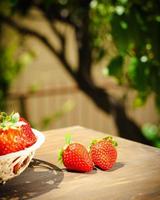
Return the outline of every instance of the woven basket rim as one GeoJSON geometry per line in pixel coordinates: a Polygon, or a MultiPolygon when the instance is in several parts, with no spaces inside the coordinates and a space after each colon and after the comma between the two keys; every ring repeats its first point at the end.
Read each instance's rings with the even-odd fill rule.
{"type": "Polygon", "coordinates": [[[45,136],[39,131],[35,129],[32,128],[32,130],[35,135],[37,139],[36,143],[35,143],[31,146],[23,150],[16,152],[11,153],[4,155],[0,156],[0,160],[7,159],[8,157],[8,159],[13,157],[22,156],[27,154],[31,152],[36,150],[37,149],[42,145],[45,140],[45,136]]]}

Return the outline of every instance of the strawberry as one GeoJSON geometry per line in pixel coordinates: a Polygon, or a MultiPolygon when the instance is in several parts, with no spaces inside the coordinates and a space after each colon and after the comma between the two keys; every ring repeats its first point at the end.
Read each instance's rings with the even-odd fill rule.
{"type": "Polygon", "coordinates": [[[117,157],[117,151],[115,147],[116,145],[117,147],[117,142],[112,139],[112,137],[106,137],[106,138],[99,140],[94,140],[91,145],[90,149],[90,153],[92,160],[97,167],[103,170],[108,170],[112,168],[116,161],[117,157]]]}
{"type": "Polygon", "coordinates": [[[66,141],[69,141],[67,146],[65,146],[65,148],[60,150],[59,155],[59,160],[61,160],[66,168],[69,170],[73,171],[82,172],[88,172],[92,170],[94,166],[94,165],[89,154],[87,150],[82,144],[76,143],[72,143],[71,144],[70,139],[66,141]]]}
{"type": "Polygon", "coordinates": [[[18,113],[11,113],[11,115],[7,115],[6,113],[2,112],[0,114],[0,156],[2,155],[6,155],[6,154],[19,151],[24,149],[32,145],[36,142],[36,137],[32,131],[32,130],[28,122],[22,118],[21,119],[18,113]]]}
{"type": "Polygon", "coordinates": [[[16,175],[20,169],[28,163],[29,159],[29,157],[27,157],[22,163],[18,163],[14,166],[13,171],[16,175]]]}
{"type": "Polygon", "coordinates": [[[20,117],[19,121],[22,122],[23,122],[26,124],[21,126],[21,127],[23,134],[23,135],[25,138],[25,147],[28,147],[32,145],[36,142],[36,138],[35,135],[34,135],[30,125],[24,118],[20,117]]]}

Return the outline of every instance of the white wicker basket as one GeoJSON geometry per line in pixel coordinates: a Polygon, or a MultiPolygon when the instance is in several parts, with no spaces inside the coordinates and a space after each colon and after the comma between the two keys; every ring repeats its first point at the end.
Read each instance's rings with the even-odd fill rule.
{"type": "Polygon", "coordinates": [[[33,157],[36,150],[37,149],[39,148],[44,141],[45,139],[44,135],[38,131],[34,129],[32,129],[34,134],[35,134],[37,139],[36,143],[32,145],[32,146],[20,151],[12,153],[5,155],[0,156],[0,183],[4,183],[8,180],[19,175],[20,174],[27,168],[30,162],[33,157]]]}

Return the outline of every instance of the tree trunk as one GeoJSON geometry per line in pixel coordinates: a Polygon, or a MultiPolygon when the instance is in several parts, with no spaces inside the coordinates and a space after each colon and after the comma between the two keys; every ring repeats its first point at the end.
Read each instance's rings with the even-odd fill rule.
{"type": "Polygon", "coordinates": [[[96,86],[92,78],[92,72],[91,74],[92,66],[92,56],[91,37],[90,39],[91,34],[89,28],[89,21],[90,23],[89,14],[89,7],[88,5],[84,11],[82,21],[81,28],[80,30],[76,30],[77,42],[79,45],[79,63],[77,72],[75,77],[73,77],[77,83],[80,89],[92,100],[95,105],[99,107],[102,111],[113,116],[119,135],[124,138],[133,140],[139,142],[151,145],[151,144],[143,135],[140,128],[133,120],[128,117],[125,111],[125,108],[113,98],[102,88],[96,86]]]}
{"type": "Polygon", "coordinates": [[[124,138],[136,141],[142,143],[150,145],[152,144],[144,137],[140,128],[132,119],[128,117],[125,111],[125,109],[121,104],[117,102],[102,88],[96,86],[93,82],[89,84],[88,80],[87,82],[83,77],[78,76],[77,78],[77,82],[79,86],[79,87],[93,102],[96,106],[104,112],[113,116],[116,126],[118,130],[119,136],[123,137],[124,138]]]}

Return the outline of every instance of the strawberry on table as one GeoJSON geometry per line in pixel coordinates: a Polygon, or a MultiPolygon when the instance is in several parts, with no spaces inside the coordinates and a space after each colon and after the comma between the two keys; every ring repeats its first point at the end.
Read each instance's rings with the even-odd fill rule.
{"type": "Polygon", "coordinates": [[[94,140],[91,144],[90,149],[90,153],[92,160],[97,167],[103,170],[108,170],[112,168],[116,161],[117,157],[117,149],[116,151],[117,142],[112,139],[112,137],[108,137],[98,140],[94,140]]]}
{"type": "Polygon", "coordinates": [[[68,170],[80,172],[88,172],[92,170],[93,170],[94,165],[89,154],[87,150],[82,144],[76,143],[71,143],[70,136],[68,136],[66,140],[68,145],[67,144],[64,148],[60,150],[59,155],[59,160],[61,160],[62,161],[64,165],[68,170]]]}
{"type": "Polygon", "coordinates": [[[37,141],[36,137],[32,131],[32,130],[28,122],[22,118],[19,117],[21,116],[17,113],[11,113],[11,115],[7,115],[6,113],[2,112],[0,114],[0,156],[19,151],[24,149],[32,145],[37,141]]]}

